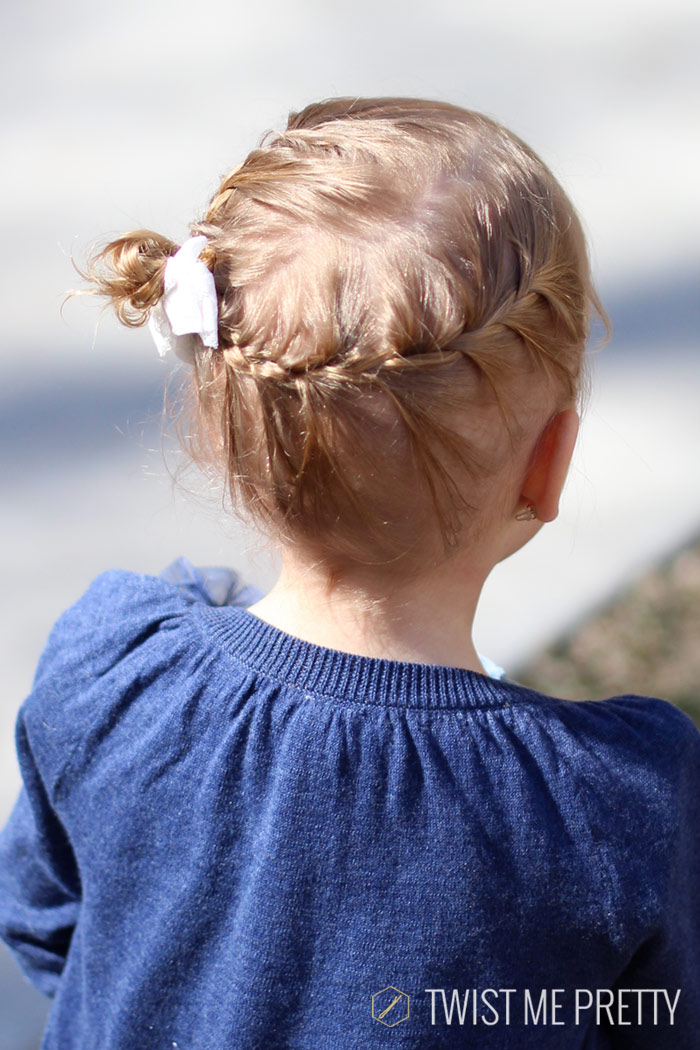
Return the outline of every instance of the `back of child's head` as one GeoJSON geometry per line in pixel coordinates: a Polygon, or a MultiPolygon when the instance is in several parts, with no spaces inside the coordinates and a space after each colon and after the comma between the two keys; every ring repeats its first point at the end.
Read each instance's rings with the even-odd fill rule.
{"type": "MultiPolygon", "coordinates": [[[[267,534],[317,560],[334,579],[349,567],[372,566],[374,572],[407,579],[479,538],[502,509],[548,418],[563,407],[580,406],[586,389],[585,350],[592,311],[602,312],[592,286],[584,236],[573,206],[549,170],[521,140],[491,119],[446,103],[406,98],[342,99],[317,103],[291,115],[284,133],[267,133],[246,160],[224,177],[203,219],[190,228],[209,239],[200,257],[214,275],[218,301],[218,349],[197,345],[184,443],[194,460],[225,478],[234,505],[248,510],[267,534]]],[[[180,246],[165,237],[140,229],[112,242],[90,262],[90,276],[98,292],[109,297],[124,324],[142,325],[163,295],[165,264],[180,246]]]]}

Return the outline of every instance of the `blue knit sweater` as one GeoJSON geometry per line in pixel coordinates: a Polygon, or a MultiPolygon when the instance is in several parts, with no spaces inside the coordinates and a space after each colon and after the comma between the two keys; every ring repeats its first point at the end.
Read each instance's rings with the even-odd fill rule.
{"type": "Polygon", "coordinates": [[[115,570],[102,573],[54,625],[15,727],[23,785],[0,839],[0,932],[28,979],[52,999],[42,1050],[361,1050],[454,1048],[688,1050],[700,1048],[700,734],[690,719],[665,700],[628,695],[601,701],[567,702],[464,669],[369,658],[312,645],[267,624],[245,608],[261,596],[229,570],[198,570],[181,558],[159,577],[115,570]]]}

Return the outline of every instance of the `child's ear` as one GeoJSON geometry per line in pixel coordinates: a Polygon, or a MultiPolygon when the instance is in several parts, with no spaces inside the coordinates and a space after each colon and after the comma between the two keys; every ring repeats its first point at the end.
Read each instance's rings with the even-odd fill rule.
{"type": "Polygon", "coordinates": [[[569,408],[560,412],[549,420],[542,432],[522,486],[521,499],[534,505],[540,522],[549,522],[557,517],[559,509],[559,501],[567,474],[579,430],[579,416],[575,409],[569,408]]]}

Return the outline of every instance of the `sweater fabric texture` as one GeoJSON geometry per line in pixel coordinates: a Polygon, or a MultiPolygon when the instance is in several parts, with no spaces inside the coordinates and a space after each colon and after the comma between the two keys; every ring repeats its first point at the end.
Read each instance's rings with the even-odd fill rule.
{"type": "Polygon", "coordinates": [[[311,644],[268,624],[247,609],[262,595],[228,568],[197,568],[181,557],[158,576],[114,569],[100,574],[53,626],[15,725],[22,787],[0,838],[0,933],[28,980],[53,1000],[40,1050],[429,1050],[446,1047],[558,1050],[698,1050],[700,1035],[700,733],[689,717],[664,699],[632,695],[576,702],[545,695],[512,681],[458,668],[366,657],[311,644]]]}

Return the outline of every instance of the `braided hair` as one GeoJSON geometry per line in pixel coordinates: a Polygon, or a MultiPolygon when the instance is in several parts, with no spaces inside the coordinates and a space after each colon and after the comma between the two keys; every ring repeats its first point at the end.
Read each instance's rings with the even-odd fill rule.
{"type": "MultiPolygon", "coordinates": [[[[315,103],[290,116],[284,132],[267,132],[249,156],[223,178],[203,217],[190,229],[209,238],[201,257],[214,275],[219,305],[219,347],[199,350],[189,383],[183,443],[196,463],[224,479],[233,509],[245,510],[280,542],[296,544],[323,560],[331,574],[349,562],[407,575],[481,535],[502,504],[504,480],[526,462],[543,421],[563,406],[582,405],[588,391],[585,351],[594,312],[608,322],[592,284],[585,240],[575,209],[551,172],[524,142],[492,119],[449,103],[409,98],[340,98],[315,103]]],[[[149,230],[136,230],[111,242],[90,260],[87,276],[96,292],[107,297],[124,324],[142,325],[162,295],[165,264],[179,245],[149,230]]]]}

